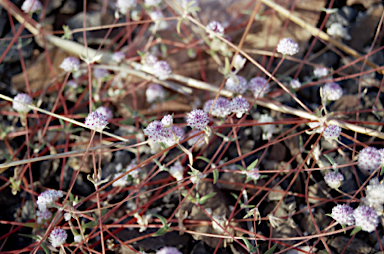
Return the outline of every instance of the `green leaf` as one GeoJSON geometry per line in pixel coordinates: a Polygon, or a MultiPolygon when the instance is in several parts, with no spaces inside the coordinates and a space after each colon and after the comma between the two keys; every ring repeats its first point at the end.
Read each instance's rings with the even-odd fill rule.
{"type": "Polygon", "coordinates": [[[82,226],[83,230],[87,228],[92,228],[98,225],[98,223],[97,218],[95,221],[91,221],[87,223],[82,223],[82,226]]]}
{"type": "Polygon", "coordinates": [[[242,171],[246,171],[246,169],[240,165],[236,164],[234,166],[242,171]]]}
{"type": "Polygon", "coordinates": [[[154,235],[151,236],[154,237],[163,235],[167,233],[168,229],[164,227],[160,228],[154,235]]]}
{"type": "Polygon", "coordinates": [[[46,245],[43,243],[42,242],[41,246],[46,254],[50,254],[50,252],[46,245]]]}
{"type": "Polygon", "coordinates": [[[18,235],[30,238],[35,239],[35,240],[40,241],[41,239],[37,236],[36,235],[24,234],[19,233],[18,235]]]}
{"type": "Polygon", "coordinates": [[[160,220],[163,225],[163,226],[167,227],[167,223],[166,219],[162,216],[157,214],[152,213],[148,213],[151,214],[153,216],[159,218],[157,219],[161,219],[160,220]]]}
{"type": "Polygon", "coordinates": [[[214,180],[213,183],[216,184],[218,180],[219,176],[219,173],[217,169],[214,169],[213,172],[213,176],[214,180]]]}
{"type": "Polygon", "coordinates": [[[183,20],[183,18],[179,18],[178,20],[177,27],[177,32],[179,35],[181,31],[180,30],[181,24],[183,20]]]}
{"type": "Polygon", "coordinates": [[[267,254],[273,254],[276,248],[277,248],[277,244],[275,244],[275,245],[271,247],[272,248],[268,250],[264,253],[267,254]]]}
{"type": "Polygon", "coordinates": [[[136,121],[132,118],[128,118],[126,119],[121,121],[118,123],[125,125],[133,125],[135,122],[136,121]]]}
{"type": "Polygon", "coordinates": [[[383,175],[384,173],[384,165],[382,165],[381,168],[380,175],[383,175]]]}
{"type": "Polygon", "coordinates": [[[362,230],[361,226],[356,226],[353,230],[350,235],[351,236],[355,235],[357,233],[362,230]]]}
{"type": "Polygon", "coordinates": [[[249,250],[250,250],[255,246],[252,246],[250,242],[243,236],[241,237],[244,242],[249,250]]]}
{"type": "Polygon", "coordinates": [[[207,158],[202,156],[198,156],[197,159],[200,159],[204,161],[209,164],[210,162],[211,161],[207,158]]]}
{"type": "Polygon", "coordinates": [[[200,204],[202,205],[206,203],[210,198],[216,195],[216,193],[214,192],[212,193],[210,193],[202,197],[201,198],[199,201],[200,204]]]}
{"type": "Polygon", "coordinates": [[[69,26],[65,25],[62,26],[62,27],[64,31],[64,35],[60,38],[65,39],[71,40],[72,38],[72,33],[70,29],[69,30],[69,26]]]}
{"type": "Polygon", "coordinates": [[[321,250],[319,251],[326,254],[330,254],[325,250],[321,250]]]}
{"type": "Polygon", "coordinates": [[[258,159],[257,159],[253,162],[248,166],[247,166],[246,170],[249,171],[256,167],[257,163],[258,163],[258,159]]]}

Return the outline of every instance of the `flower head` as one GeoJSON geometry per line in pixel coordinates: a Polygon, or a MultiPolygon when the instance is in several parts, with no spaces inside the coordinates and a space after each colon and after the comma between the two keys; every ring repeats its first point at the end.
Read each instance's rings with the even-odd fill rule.
{"type": "MultiPolygon", "coordinates": [[[[141,171],[141,167],[139,167],[135,169],[128,173],[128,176],[130,176],[134,179],[135,179],[139,178],[139,174],[141,171]]],[[[127,166],[125,171],[129,171],[134,168],[137,167],[137,164],[132,162],[133,163],[131,163],[127,166]]]]}
{"type": "Polygon", "coordinates": [[[249,170],[244,171],[245,175],[246,173],[247,178],[252,180],[255,181],[259,180],[261,176],[259,172],[259,169],[256,167],[252,169],[248,171],[249,170]]]}
{"type": "Polygon", "coordinates": [[[343,175],[341,173],[337,172],[328,172],[324,177],[324,179],[328,186],[333,189],[338,189],[341,185],[341,183],[344,179],[343,175]]]}
{"type": "Polygon", "coordinates": [[[174,125],[169,128],[164,128],[163,140],[162,141],[169,146],[171,146],[175,144],[176,142],[175,138],[176,137],[177,140],[180,140],[184,138],[185,134],[184,130],[181,128],[177,126],[174,125]],[[175,137],[174,136],[175,134],[175,137]]]}
{"type": "Polygon", "coordinates": [[[107,120],[109,120],[113,118],[113,114],[111,110],[107,107],[103,106],[101,106],[99,107],[94,111],[105,116],[107,120]]]}
{"type": "Polygon", "coordinates": [[[269,92],[270,86],[268,82],[267,84],[267,80],[261,77],[256,77],[252,79],[251,79],[248,84],[248,89],[252,91],[254,95],[255,98],[263,97],[269,92]]]}
{"type": "Polygon", "coordinates": [[[291,83],[289,84],[292,89],[297,89],[301,87],[301,82],[297,79],[293,79],[289,82],[291,83]]]}
{"type": "Polygon", "coordinates": [[[316,122],[309,122],[308,125],[312,130],[313,128],[312,132],[313,131],[316,133],[321,133],[323,132],[325,127],[324,127],[322,123],[318,121],[314,121],[316,122]]]}
{"type": "Polygon", "coordinates": [[[248,112],[250,105],[246,99],[242,97],[235,97],[237,98],[233,98],[229,105],[230,111],[233,113],[235,113],[237,118],[241,118],[242,117],[244,113],[248,112]]]}
{"type": "Polygon", "coordinates": [[[157,100],[161,101],[164,100],[166,94],[164,89],[161,85],[157,84],[152,84],[147,88],[146,93],[147,103],[152,103],[156,101],[157,100]]]}
{"type": "Polygon", "coordinates": [[[374,208],[377,210],[379,210],[375,208],[381,208],[384,203],[384,184],[379,182],[378,178],[372,178],[366,188],[366,196],[364,199],[364,203],[369,206],[374,208]]]}
{"type": "Polygon", "coordinates": [[[363,149],[359,152],[358,159],[358,165],[360,169],[361,170],[366,172],[367,173],[371,173],[371,171],[375,170],[381,166],[382,164],[382,158],[381,154],[377,148],[373,147],[367,147],[363,149]]]}
{"type": "Polygon", "coordinates": [[[331,101],[335,101],[341,98],[343,94],[343,90],[342,90],[341,86],[334,82],[329,82],[331,83],[327,83],[322,89],[322,94],[321,94],[324,99],[331,101]]]}
{"type": "Polygon", "coordinates": [[[36,202],[40,211],[43,212],[47,210],[47,207],[51,207],[59,198],[63,197],[63,192],[59,190],[60,191],[54,190],[52,190],[48,189],[50,190],[46,190],[39,195],[36,202]]]}
{"type": "Polygon", "coordinates": [[[278,52],[284,55],[293,55],[299,52],[299,47],[298,43],[297,43],[290,38],[285,38],[281,39],[277,46],[277,52],[278,52]]]}
{"type": "Polygon", "coordinates": [[[162,248],[155,253],[158,254],[182,254],[182,252],[181,252],[177,249],[173,247],[164,247],[162,248]]]}
{"type": "Polygon", "coordinates": [[[60,68],[67,72],[75,72],[79,71],[80,67],[80,62],[77,58],[73,57],[68,57],[64,59],[60,66],[60,68]]]}
{"type": "Polygon", "coordinates": [[[117,62],[115,63],[119,63],[125,58],[125,54],[123,52],[117,51],[118,52],[114,52],[112,56],[112,61],[117,62]]]}
{"type": "Polygon", "coordinates": [[[203,130],[207,125],[209,123],[209,119],[207,113],[202,110],[198,109],[196,109],[188,113],[187,119],[187,123],[191,128],[195,128],[199,130],[203,130]]]}
{"type": "Polygon", "coordinates": [[[207,28],[207,32],[208,32],[211,38],[213,38],[215,35],[216,34],[220,36],[223,36],[224,34],[224,28],[220,23],[216,21],[213,21],[209,23],[206,28],[207,28]]]}
{"type": "Polygon", "coordinates": [[[97,131],[101,131],[108,125],[108,121],[105,115],[101,113],[95,111],[90,113],[89,113],[85,120],[85,125],[89,127],[91,129],[97,131]]]}
{"type": "MultiPolygon", "coordinates": [[[[116,181],[112,183],[112,186],[115,187],[125,187],[128,183],[128,174],[125,175],[116,181]]],[[[117,172],[116,174],[115,172],[114,179],[116,179],[123,175],[125,173],[123,172],[117,172]]]]}
{"type": "Polygon", "coordinates": [[[231,113],[229,106],[230,101],[224,98],[221,97],[217,98],[217,99],[215,103],[214,103],[215,99],[209,100],[204,104],[204,108],[203,108],[205,112],[209,113],[210,112],[212,106],[212,109],[211,113],[213,116],[225,118],[226,117],[231,113]]]}
{"type": "Polygon", "coordinates": [[[117,0],[116,5],[116,6],[119,10],[120,13],[124,15],[131,9],[136,6],[137,3],[136,0],[117,0]]]}
{"type": "Polygon", "coordinates": [[[320,78],[327,76],[329,73],[327,68],[323,67],[317,67],[314,71],[314,73],[315,77],[320,78]]]}
{"type": "Polygon", "coordinates": [[[163,124],[165,128],[171,127],[173,124],[173,116],[171,115],[167,115],[163,117],[161,121],[163,124]]]}
{"type": "Polygon", "coordinates": [[[227,80],[225,84],[225,88],[230,91],[234,93],[237,93],[241,94],[245,93],[248,87],[248,83],[247,83],[246,79],[241,76],[233,75],[235,76],[230,76],[227,80]]]}
{"type": "Polygon", "coordinates": [[[160,60],[161,61],[157,61],[153,66],[153,73],[159,80],[163,80],[167,79],[169,75],[170,75],[172,71],[170,66],[166,61],[160,60]]]}
{"type": "Polygon", "coordinates": [[[67,237],[67,234],[65,230],[58,228],[56,228],[52,230],[50,234],[49,239],[51,243],[54,248],[62,246],[66,241],[67,237]]]}
{"type": "Polygon", "coordinates": [[[31,109],[25,105],[29,105],[32,104],[32,99],[28,94],[22,93],[18,93],[14,98],[12,106],[16,111],[21,112],[29,112],[31,109]]]}
{"type": "Polygon", "coordinates": [[[236,70],[237,71],[241,70],[244,66],[246,62],[246,59],[239,54],[237,54],[233,60],[233,66],[236,70]]]}
{"type": "Polygon", "coordinates": [[[374,209],[368,206],[362,205],[364,206],[360,206],[354,210],[353,215],[355,219],[355,222],[356,226],[360,226],[362,230],[370,233],[374,231],[378,225],[379,223],[379,217],[374,209]]]}
{"type": "Polygon", "coordinates": [[[170,167],[169,171],[173,178],[174,177],[177,181],[181,181],[183,178],[183,174],[184,168],[180,162],[181,161],[177,161],[174,165],[170,167]]]}
{"type": "Polygon", "coordinates": [[[355,220],[353,214],[354,213],[353,208],[345,204],[341,205],[338,205],[334,207],[333,206],[331,217],[335,220],[340,224],[342,225],[346,225],[350,226],[354,224],[355,222],[355,220]]]}
{"type": "Polygon", "coordinates": [[[40,210],[36,211],[37,221],[38,224],[42,224],[44,221],[48,220],[52,217],[52,213],[49,210],[39,211],[40,210]]]}
{"type": "Polygon", "coordinates": [[[110,72],[108,70],[100,68],[96,68],[93,70],[93,74],[96,79],[102,79],[110,75],[110,72]]]}
{"type": "Polygon", "coordinates": [[[338,139],[338,138],[340,135],[341,131],[341,127],[340,127],[336,125],[330,125],[326,127],[323,133],[323,137],[328,140],[334,139],[338,139]]]}
{"type": "Polygon", "coordinates": [[[148,136],[148,138],[154,142],[160,142],[164,141],[164,137],[166,133],[166,129],[161,121],[156,120],[152,122],[144,129],[144,134],[148,136]]]}
{"type": "Polygon", "coordinates": [[[144,64],[148,65],[149,66],[153,66],[158,60],[156,56],[150,53],[145,55],[143,60],[144,64]]]}
{"type": "Polygon", "coordinates": [[[25,13],[35,13],[36,11],[40,11],[43,7],[40,1],[38,0],[25,0],[22,5],[21,8],[25,13]]]}

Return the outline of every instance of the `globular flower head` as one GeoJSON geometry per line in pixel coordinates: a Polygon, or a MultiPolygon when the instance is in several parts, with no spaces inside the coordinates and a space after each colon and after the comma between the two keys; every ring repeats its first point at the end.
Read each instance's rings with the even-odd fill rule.
{"type": "Polygon", "coordinates": [[[118,52],[114,52],[112,56],[112,61],[117,62],[115,63],[119,63],[125,58],[125,54],[123,52],[117,51],[118,52]]]}
{"type": "Polygon", "coordinates": [[[25,13],[35,13],[36,11],[40,11],[43,7],[40,1],[38,0],[25,0],[22,5],[21,8],[25,13]]]}
{"type": "Polygon", "coordinates": [[[183,139],[185,135],[185,133],[183,129],[177,126],[173,125],[169,128],[164,128],[163,137],[162,143],[163,141],[166,145],[171,146],[175,144],[177,140],[183,139]],[[175,138],[177,139],[176,141],[175,138]]]}
{"type": "MultiPolygon", "coordinates": [[[[125,187],[128,183],[128,174],[125,175],[116,181],[112,183],[112,186],[115,187],[125,187]]],[[[116,179],[123,175],[125,173],[123,172],[117,172],[116,174],[115,172],[114,179],[116,179]]]]}
{"type": "Polygon", "coordinates": [[[166,133],[165,132],[167,131],[162,122],[157,120],[156,120],[152,122],[144,129],[144,134],[148,136],[148,138],[154,142],[162,142],[166,133]]]}
{"type": "Polygon", "coordinates": [[[327,76],[329,73],[327,68],[323,67],[317,67],[314,71],[314,73],[315,77],[320,78],[327,76]]]}
{"type": "Polygon", "coordinates": [[[97,131],[101,131],[108,125],[108,121],[105,115],[102,114],[95,111],[90,113],[89,113],[85,120],[85,125],[89,127],[91,129],[97,131]]]}
{"type": "Polygon", "coordinates": [[[293,55],[299,52],[299,47],[298,43],[297,43],[290,38],[285,38],[281,39],[277,46],[277,52],[278,52],[284,55],[293,55]]]}
{"type": "Polygon", "coordinates": [[[39,211],[40,210],[36,211],[37,222],[38,224],[42,224],[43,222],[48,220],[52,217],[52,213],[49,210],[39,211]]]}
{"type": "Polygon", "coordinates": [[[163,124],[165,128],[171,127],[173,124],[173,116],[171,115],[167,115],[163,117],[161,121],[163,124]]]}
{"type": "Polygon", "coordinates": [[[169,171],[173,178],[174,177],[177,181],[181,181],[183,178],[183,174],[184,168],[180,162],[181,161],[177,161],[174,165],[170,167],[169,171]]]}
{"type": "Polygon", "coordinates": [[[148,53],[150,54],[147,54],[144,56],[143,63],[149,66],[153,66],[158,60],[158,59],[154,54],[148,53]]]}
{"type": "Polygon", "coordinates": [[[141,171],[141,167],[135,168],[137,169],[131,170],[136,167],[137,167],[137,164],[133,162],[131,163],[126,167],[126,171],[132,171],[128,173],[128,176],[130,176],[134,179],[138,179],[139,178],[139,174],[141,171]]]}
{"type": "Polygon", "coordinates": [[[80,67],[80,62],[77,58],[73,57],[68,57],[64,59],[60,66],[60,68],[67,72],[75,72],[79,71],[80,67]]]}
{"type": "Polygon", "coordinates": [[[332,23],[330,27],[328,28],[326,32],[331,36],[337,38],[341,38],[346,40],[350,40],[351,38],[351,37],[348,32],[348,29],[343,26],[342,24],[338,23],[332,23]]]}
{"type": "Polygon", "coordinates": [[[153,6],[157,6],[163,1],[161,0],[145,0],[144,3],[145,6],[149,7],[153,6]]]}
{"type": "Polygon", "coordinates": [[[45,191],[41,193],[38,197],[36,202],[40,211],[43,212],[47,210],[47,207],[51,207],[59,198],[63,197],[63,192],[59,190],[60,191],[54,190],[45,190],[45,191]]]}
{"type": "Polygon", "coordinates": [[[248,84],[248,89],[252,91],[254,95],[255,98],[263,97],[269,92],[270,88],[270,86],[268,82],[267,84],[267,80],[261,77],[256,77],[252,79],[251,79],[248,84]]]}
{"type": "Polygon", "coordinates": [[[234,93],[237,93],[241,94],[245,93],[248,87],[248,83],[247,83],[246,79],[241,76],[233,75],[235,76],[230,76],[227,80],[225,84],[225,88],[230,91],[234,93]]]}
{"type": "Polygon", "coordinates": [[[99,107],[94,111],[105,116],[107,120],[109,120],[113,118],[113,116],[112,109],[111,111],[108,107],[102,106],[99,107]]]}
{"type": "Polygon", "coordinates": [[[207,26],[208,33],[209,33],[211,38],[212,38],[216,35],[215,34],[222,36],[224,35],[224,28],[220,23],[216,21],[211,21],[207,26]]]}
{"type": "Polygon", "coordinates": [[[338,189],[341,185],[341,183],[344,179],[343,175],[339,172],[328,172],[324,177],[324,179],[328,186],[333,189],[338,189]]]}
{"type": "Polygon", "coordinates": [[[51,243],[54,248],[62,246],[66,241],[67,237],[67,234],[65,230],[58,228],[56,228],[52,230],[50,234],[49,239],[51,243]]]}
{"type": "Polygon", "coordinates": [[[350,226],[354,224],[355,222],[355,217],[354,219],[353,212],[354,214],[353,208],[345,204],[341,205],[338,205],[334,207],[333,207],[331,215],[332,218],[342,225],[346,225],[350,226]]]}
{"type": "Polygon", "coordinates": [[[382,163],[382,158],[381,154],[377,148],[373,147],[367,147],[363,149],[359,152],[358,159],[358,165],[359,167],[363,172],[370,173],[380,167],[382,163]]]}
{"type": "Polygon", "coordinates": [[[328,140],[334,139],[338,139],[338,138],[340,135],[341,131],[341,127],[340,127],[336,125],[330,125],[326,127],[323,133],[323,137],[328,140]]]}
{"type": "Polygon", "coordinates": [[[338,100],[342,97],[343,93],[341,86],[334,82],[329,82],[331,83],[327,83],[322,89],[322,95],[321,93],[322,98],[330,101],[334,101],[338,100]]]}
{"type": "Polygon", "coordinates": [[[216,103],[214,99],[210,100],[209,100],[204,104],[204,108],[203,108],[205,112],[209,113],[210,112],[212,106],[212,109],[211,113],[213,116],[220,117],[224,118],[228,116],[231,112],[229,107],[230,101],[224,98],[220,97],[216,100],[216,103]]]}
{"type": "Polygon", "coordinates": [[[289,82],[291,83],[289,84],[292,89],[297,89],[301,87],[301,82],[297,79],[293,79],[289,82]]]}
{"type": "Polygon", "coordinates": [[[78,87],[78,86],[77,82],[73,80],[69,80],[66,85],[71,88],[73,88],[73,89],[78,87]]]}
{"type": "Polygon", "coordinates": [[[182,254],[182,252],[181,252],[177,249],[173,247],[164,247],[162,248],[155,253],[158,254],[182,254]]]}
{"type": "Polygon", "coordinates": [[[172,71],[170,66],[166,61],[160,60],[161,61],[157,61],[153,66],[153,73],[159,80],[163,80],[167,79],[169,75],[170,75],[172,71]]]}
{"type": "Polygon", "coordinates": [[[187,119],[187,123],[191,128],[195,128],[199,130],[203,130],[207,125],[209,123],[209,119],[207,113],[202,110],[198,109],[196,109],[188,113],[187,119]]]}
{"type": "Polygon", "coordinates": [[[231,112],[236,114],[237,119],[242,117],[244,113],[248,112],[250,105],[246,99],[242,97],[237,97],[231,100],[229,107],[231,112]]]}
{"type": "Polygon", "coordinates": [[[379,223],[379,217],[376,212],[375,209],[368,206],[362,205],[364,206],[360,206],[354,210],[353,215],[355,219],[355,224],[356,226],[360,226],[362,230],[370,233],[374,231],[377,227],[379,223]]]}
{"type": "Polygon", "coordinates": [[[137,3],[136,0],[117,0],[116,5],[117,9],[119,9],[119,12],[124,15],[131,9],[136,6],[137,3]]]}
{"type": "Polygon", "coordinates": [[[384,184],[379,182],[378,178],[372,178],[369,183],[369,184],[366,188],[366,196],[364,199],[364,203],[369,206],[375,208],[383,208],[381,207],[384,203],[384,184]]]}
{"type": "Polygon", "coordinates": [[[29,112],[31,109],[25,105],[29,105],[32,104],[32,99],[28,94],[22,93],[18,93],[14,98],[12,106],[16,111],[21,112],[29,112]]]}
{"type": "Polygon", "coordinates": [[[152,103],[156,101],[157,100],[161,101],[164,100],[166,94],[164,89],[161,85],[157,84],[152,84],[147,88],[146,93],[147,103],[152,103]]]}
{"type": "Polygon", "coordinates": [[[110,75],[110,72],[108,70],[100,68],[95,68],[93,72],[94,77],[97,79],[102,79],[110,75]]]}

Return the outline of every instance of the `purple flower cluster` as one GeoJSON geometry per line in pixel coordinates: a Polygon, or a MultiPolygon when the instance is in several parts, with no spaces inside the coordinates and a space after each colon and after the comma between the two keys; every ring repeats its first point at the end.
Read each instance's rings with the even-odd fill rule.
{"type": "Polygon", "coordinates": [[[358,159],[358,165],[361,171],[371,174],[370,173],[380,167],[382,164],[383,159],[382,152],[374,147],[367,147],[363,149],[359,152],[358,159]]]}
{"type": "Polygon", "coordinates": [[[350,226],[354,224],[355,222],[355,220],[353,214],[353,208],[345,204],[341,205],[338,205],[334,207],[333,206],[331,217],[335,220],[340,224],[342,225],[346,225],[350,226]]]}
{"type": "Polygon", "coordinates": [[[109,120],[113,118],[113,116],[112,109],[111,111],[108,107],[102,106],[98,107],[95,111],[96,112],[99,114],[100,114],[104,115],[107,120],[109,120]]]}
{"type": "Polygon", "coordinates": [[[103,113],[99,113],[95,111],[90,113],[89,113],[85,120],[85,125],[89,127],[91,129],[97,131],[101,131],[108,125],[108,121],[106,117],[103,113]]]}
{"type": "Polygon", "coordinates": [[[209,33],[211,38],[213,38],[215,34],[220,35],[220,36],[224,35],[224,28],[220,23],[216,21],[213,21],[209,23],[206,28],[207,28],[208,32],[209,33]]]}
{"type": "Polygon", "coordinates": [[[297,43],[290,38],[285,38],[281,39],[277,46],[277,52],[278,52],[284,55],[293,55],[299,52],[299,47],[298,43],[297,43]]]}
{"type": "Polygon", "coordinates": [[[251,79],[248,84],[248,89],[252,91],[254,95],[255,98],[258,98],[263,97],[269,92],[270,88],[270,86],[266,79],[265,79],[261,77],[256,77],[252,79],[251,79]]]}
{"type": "Polygon", "coordinates": [[[245,93],[248,87],[248,84],[245,78],[241,76],[240,76],[235,75],[228,78],[225,84],[225,88],[230,91],[234,93],[243,94],[245,93]]]}
{"type": "Polygon", "coordinates": [[[170,66],[166,61],[161,60],[156,62],[155,62],[153,66],[153,73],[159,80],[163,80],[167,79],[170,74],[171,74],[172,70],[170,66]]]}
{"type": "Polygon", "coordinates": [[[35,13],[36,11],[40,11],[43,7],[42,3],[38,0],[25,0],[22,5],[21,8],[25,13],[35,13]]]}
{"type": "Polygon", "coordinates": [[[341,131],[341,127],[340,127],[336,125],[330,125],[324,130],[323,135],[323,137],[328,140],[335,139],[337,139],[340,135],[341,131]]]}
{"type": "Polygon", "coordinates": [[[150,140],[154,142],[162,142],[168,145],[169,146],[171,146],[176,143],[175,137],[177,139],[183,139],[185,135],[185,134],[184,130],[179,127],[172,125],[173,121],[173,120],[168,119],[170,115],[164,117],[161,121],[156,120],[150,123],[144,130],[144,134],[147,135],[150,140]],[[166,123],[171,124],[168,126],[164,125],[164,123],[166,123]]]}
{"type": "Polygon", "coordinates": [[[62,246],[65,242],[67,238],[67,234],[65,230],[58,228],[56,228],[52,230],[50,234],[49,239],[51,243],[54,248],[62,246]]]}
{"type": "Polygon", "coordinates": [[[343,93],[341,86],[334,82],[329,82],[331,83],[327,83],[322,89],[322,93],[321,96],[325,99],[330,101],[334,101],[338,100],[342,97],[343,93]]]}
{"type": "Polygon", "coordinates": [[[60,66],[60,68],[67,72],[75,72],[79,71],[80,67],[80,62],[77,58],[73,57],[68,57],[64,59],[60,66]]]}
{"type": "Polygon", "coordinates": [[[328,186],[333,189],[338,189],[341,185],[341,183],[344,179],[343,175],[341,173],[337,172],[328,172],[324,177],[324,179],[328,186]]]}
{"type": "Polygon", "coordinates": [[[29,112],[30,110],[31,109],[27,106],[25,105],[29,105],[32,104],[32,99],[28,94],[22,93],[18,93],[14,98],[12,106],[16,111],[21,112],[29,112]]]}
{"type": "Polygon", "coordinates": [[[50,189],[43,192],[38,196],[37,201],[38,209],[42,212],[46,211],[48,207],[51,207],[59,198],[63,197],[63,192],[59,190],[59,191],[50,189]]]}
{"type": "Polygon", "coordinates": [[[195,109],[188,114],[187,119],[187,123],[191,128],[195,128],[199,130],[203,130],[207,125],[209,123],[209,119],[207,113],[202,110],[198,109],[195,109]]]}
{"type": "Polygon", "coordinates": [[[220,97],[216,100],[216,103],[214,99],[212,99],[207,101],[204,105],[203,110],[207,113],[211,112],[212,115],[218,117],[224,118],[231,114],[231,113],[235,113],[238,118],[240,118],[243,114],[247,112],[250,106],[250,105],[246,99],[242,97],[237,97],[233,99],[230,101],[227,99],[220,97]]]}

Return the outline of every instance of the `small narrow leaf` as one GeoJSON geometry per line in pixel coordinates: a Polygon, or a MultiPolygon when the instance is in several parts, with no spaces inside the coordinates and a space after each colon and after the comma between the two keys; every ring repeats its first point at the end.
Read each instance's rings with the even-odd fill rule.
{"type": "Polygon", "coordinates": [[[166,229],[168,228],[163,227],[161,228],[153,235],[151,236],[153,237],[160,236],[166,234],[168,230],[166,229]]]}
{"type": "Polygon", "coordinates": [[[212,183],[216,184],[218,180],[219,176],[219,173],[217,169],[214,169],[213,174],[214,182],[212,183]]]}
{"type": "Polygon", "coordinates": [[[200,198],[200,202],[198,202],[202,205],[206,203],[210,198],[216,195],[216,193],[214,192],[209,194],[208,194],[200,198]]]}
{"type": "Polygon", "coordinates": [[[167,227],[167,223],[166,219],[162,216],[157,214],[152,213],[148,213],[151,214],[153,216],[159,218],[157,219],[161,219],[160,220],[163,225],[163,226],[167,227]]]}
{"type": "Polygon", "coordinates": [[[41,246],[46,254],[50,254],[50,252],[47,246],[43,243],[42,242],[41,246]]]}
{"type": "Polygon", "coordinates": [[[184,19],[180,18],[178,19],[177,28],[177,32],[179,35],[181,31],[180,30],[181,24],[183,20],[184,19]]]}
{"type": "Polygon", "coordinates": [[[19,233],[18,235],[30,238],[40,241],[41,239],[37,236],[36,235],[24,234],[19,233]]]}
{"type": "Polygon", "coordinates": [[[211,161],[207,158],[202,156],[198,156],[197,159],[200,159],[204,161],[209,164],[210,162],[211,161]]]}
{"type": "Polygon", "coordinates": [[[241,237],[244,242],[249,250],[251,250],[253,247],[249,241],[243,236],[241,237]]]}
{"type": "Polygon", "coordinates": [[[351,236],[355,235],[357,233],[362,230],[361,226],[356,226],[353,230],[350,235],[351,236]]]}
{"type": "Polygon", "coordinates": [[[249,171],[256,167],[257,163],[258,163],[258,159],[257,159],[249,165],[246,170],[249,171]]]}
{"type": "Polygon", "coordinates": [[[265,252],[265,254],[273,254],[276,248],[277,248],[277,244],[275,244],[275,245],[270,248],[270,249],[265,252]]]}

